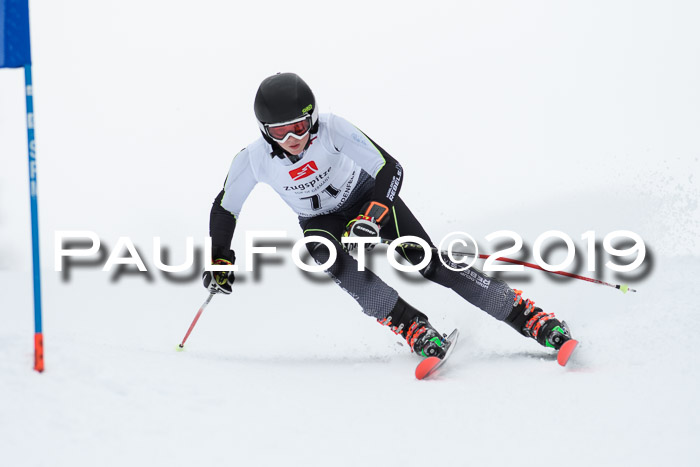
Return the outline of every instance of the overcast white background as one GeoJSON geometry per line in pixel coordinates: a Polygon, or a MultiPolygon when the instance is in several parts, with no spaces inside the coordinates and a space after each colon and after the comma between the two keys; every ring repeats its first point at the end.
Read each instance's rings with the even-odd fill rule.
{"type": "MultiPolygon", "coordinates": [[[[47,374],[52,391],[75,381],[51,375],[100,374],[110,395],[116,385],[142,384],[129,365],[105,376],[99,369],[108,349],[92,354],[94,342],[70,341],[80,335],[128,347],[125,362],[143,361],[137,350],[160,351],[180,339],[206,292],[195,281],[176,287],[155,274],[152,283],[134,274],[114,283],[98,268],[76,270],[68,283],[52,270],[55,230],[92,230],[110,247],[120,236],[131,236],[151,269],[152,238],[159,235],[174,252],[173,262],[184,258],[184,238],[192,235],[199,246],[207,234],[210,204],[222,185],[233,155],[260,135],[251,108],[259,81],[279,71],[296,71],[314,89],[320,112],[334,112],[353,122],[400,161],[406,172],[401,194],[435,240],[456,229],[470,232],[488,252],[485,234],[502,229],[516,230],[530,247],[540,233],[553,229],[565,231],[581,246],[580,234],[593,229],[599,237],[621,228],[641,234],[655,261],[652,271],[636,287],[659,288],[654,302],[585,284],[557,283],[534,276],[528,293],[555,311],[608,344],[618,338],[612,330],[605,341],[594,323],[613,322],[618,330],[645,316],[667,326],[696,323],[697,306],[669,277],[674,270],[682,280],[694,278],[700,246],[700,189],[700,61],[699,4],[691,1],[552,1],[318,2],[52,1],[34,0],[30,4],[42,256],[47,344],[47,374]],[[686,318],[659,319],[655,311],[674,301],[693,305],[686,318]],[[595,303],[599,314],[583,313],[595,303]]],[[[237,340],[272,335],[273,345],[262,350],[240,344],[248,358],[242,368],[271,384],[265,373],[279,355],[325,355],[324,348],[340,360],[366,352],[379,358],[359,380],[370,380],[394,364],[404,366],[392,376],[410,377],[410,356],[374,344],[386,331],[362,317],[355,303],[333,286],[304,281],[289,260],[265,270],[259,284],[242,274],[236,297],[215,300],[199,334],[204,350],[217,349],[213,358],[184,362],[205,365],[206,375],[226,373],[242,349],[232,349],[237,340]],[[338,328],[353,327],[361,319],[361,345],[338,328]]],[[[23,71],[2,69],[0,73],[0,265],[5,343],[3,358],[17,396],[44,382],[26,375],[31,360],[31,260],[23,71]]],[[[498,348],[501,340],[534,351],[511,332],[482,316],[439,287],[403,283],[386,267],[391,282],[444,326],[474,329],[472,339],[486,348],[498,348]]],[[[234,246],[240,255],[244,230],[287,230],[293,240],[300,237],[295,216],[268,187],[258,186],[243,209],[234,246]]],[[[463,410],[478,415],[513,398],[506,389],[518,363],[494,370],[463,368],[452,383],[470,385],[480,370],[501,389],[478,394],[482,407],[463,410]]],[[[364,424],[343,436],[389,463],[392,459],[381,447],[393,429],[420,438],[433,428],[388,424],[392,416],[382,412],[372,423],[386,431],[370,437],[364,424]]],[[[479,420],[490,437],[471,430],[472,457],[447,441],[443,451],[464,460],[486,458],[509,433],[499,431],[500,422],[479,420]]],[[[217,393],[215,380],[203,395],[195,384],[167,397],[193,405],[190,415],[199,413],[194,400],[234,411],[236,396],[217,393]]],[[[601,349],[594,362],[617,363],[598,379],[564,383],[566,389],[614,384],[621,369],[643,363],[615,360],[601,349]]],[[[86,417],[55,429],[82,439],[123,439],[101,424],[102,438],[93,438],[94,421],[86,417]]],[[[601,457],[581,457],[598,463],[620,454],[590,419],[576,438],[599,439],[601,457]]],[[[290,450],[297,415],[277,408],[284,422],[266,435],[290,450]]],[[[441,380],[444,405],[432,408],[447,415],[460,393],[441,380]]],[[[503,421],[534,434],[547,420],[520,418],[503,421]]],[[[173,433],[145,423],[139,439],[168,440],[173,433]]],[[[328,369],[301,366],[298,391],[328,369]]],[[[160,385],[173,385],[175,380],[151,381],[144,405],[161,400],[160,385]]],[[[166,353],[157,364],[177,374],[182,363],[166,353]]],[[[541,396],[547,398],[556,379],[549,360],[541,396]]],[[[697,379],[675,372],[680,388],[697,388],[697,379]]],[[[683,428],[684,436],[698,435],[698,425],[682,417],[683,428]]],[[[224,446],[209,445],[213,461],[227,459],[224,446]]],[[[657,340],[656,330],[639,324],[645,343],[657,340]]],[[[663,451],[651,449],[635,461],[663,459],[663,451]]],[[[347,403],[345,421],[369,401],[347,403]]],[[[637,433],[644,441],[656,430],[648,420],[637,433]]],[[[323,392],[319,408],[342,410],[323,392]]],[[[48,427],[42,434],[60,447],[65,442],[48,427]]],[[[243,460],[256,460],[255,440],[241,455],[243,460]]],[[[697,398],[676,403],[697,415],[697,398]]],[[[376,397],[402,390],[400,383],[389,383],[376,397]]],[[[92,408],[118,418],[100,398],[92,408]]],[[[691,460],[680,438],[678,464],[691,460]]],[[[59,421],[70,409],[59,404],[53,413],[59,421]]],[[[85,377],[83,391],[94,394],[93,379],[85,377]]],[[[571,449],[576,441],[560,435],[560,445],[571,449]]],[[[423,385],[419,399],[436,398],[423,385]]],[[[623,346],[629,350],[641,344],[630,338],[623,346]]],[[[514,416],[516,404],[498,416],[514,416]]],[[[514,454],[500,460],[527,462],[514,454]]],[[[133,460],[121,452],[111,461],[133,460]]],[[[619,417],[640,413],[632,406],[619,417]]],[[[655,371],[640,368],[639,378],[655,371]]],[[[140,399],[127,391],[126,402],[140,399]]]]}
{"type": "MultiPolygon", "coordinates": [[[[689,230],[698,233],[698,192],[700,105],[699,77],[700,41],[693,25],[699,8],[691,2],[437,2],[429,6],[416,2],[358,2],[343,6],[320,2],[298,5],[288,2],[243,3],[205,2],[55,2],[34,1],[31,6],[42,244],[49,260],[54,230],[93,230],[113,246],[116,236],[129,235],[142,244],[157,234],[174,245],[186,235],[206,235],[208,205],[221,187],[232,156],[259,135],[251,107],[260,80],[278,71],[296,71],[314,88],[321,111],[334,111],[352,121],[402,162],[407,172],[402,195],[437,238],[457,227],[478,236],[503,228],[514,229],[527,238],[556,227],[576,238],[587,229],[605,233],[613,227],[634,229],[655,248],[680,253],[700,251],[689,230]],[[565,199],[567,212],[562,220],[545,208],[565,199]],[[617,225],[606,222],[612,212],[617,225]]],[[[0,74],[1,225],[3,269],[26,269],[28,219],[26,179],[23,72],[4,70],[0,74]]],[[[242,216],[241,228],[296,228],[294,216],[266,189],[252,195],[242,216]]]]}

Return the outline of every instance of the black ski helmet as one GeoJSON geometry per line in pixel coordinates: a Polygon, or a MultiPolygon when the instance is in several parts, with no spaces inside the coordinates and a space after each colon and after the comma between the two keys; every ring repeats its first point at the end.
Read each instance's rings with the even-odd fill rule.
{"type": "Polygon", "coordinates": [[[318,112],[314,95],[309,86],[297,75],[293,73],[278,73],[263,80],[257,91],[254,103],[254,110],[260,129],[267,140],[264,124],[270,124],[286,122],[307,115],[311,116],[312,133],[317,132],[318,112]]]}

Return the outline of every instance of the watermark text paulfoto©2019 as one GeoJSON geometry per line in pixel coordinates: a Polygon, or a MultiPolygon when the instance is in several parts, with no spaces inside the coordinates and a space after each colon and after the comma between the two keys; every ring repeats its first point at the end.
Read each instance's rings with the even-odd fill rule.
{"type": "MultiPolygon", "coordinates": [[[[500,230],[485,236],[486,241],[506,240],[511,246],[488,255],[479,255],[478,243],[467,232],[452,232],[444,237],[438,247],[440,261],[448,268],[458,271],[469,269],[480,256],[486,260],[481,270],[488,272],[506,271],[513,272],[523,271],[523,266],[516,264],[496,264],[497,259],[518,253],[523,247],[522,237],[514,231],[500,230]]],[[[539,235],[532,246],[532,254],[536,264],[546,271],[564,271],[575,259],[576,248],[571,237],[562,231],[550,230],[539,235]],[[566,248],[566,258],[558,264],[550,264],[543,257],[542,251],[544,242],[553,243],[566,248]]],[[[605,234],[602,242],[604,251],[613,257],[629,257],[636,255],[632,261],[626,264],[618,264],[609,259],[604,266],[612,271],[627,273],[635,270],[641,266],[646,256],[646,245],[638,234],[623,229],[605,234]],[[621,239],[629,247],[622,249],[614,247],[621,239]]],[[[58,272],[63,271],[64,263],[68,258],[85,258],[97,256],[101,248],[101,242],[98,234],[92,231],[54,231],[54,269],[58,272]],[[74,245],[79,241],[80,247],[74,245]]],[[[337,251],[332,241],[324,237],[309,236],[295,241],[291,251],[291,258],[296,266],[305,272],[321,272],[332,266],[337,258],[337,251]],[[300,258],[308,243],[323,243],[331,253],[329,259],[324,264],[307,264],[300,258]]],[[[245,231],[245,271],[254,271],[254,255],[279,255],[275,246],[257,246],[255,242],[288,239],[287,231],[245,231]]],[[[102,271],[109,272],[116,265],[132,265],[142,272],[149,271],[129,236],[121,236],[102,266],[102,271]]],[[[408,247],[430,250],[430,245],[420,237],[404,236],[391,241],[386,252],[387,260],[392,267],[403,272],[419,271],[428,265],[433,255],[425,255],[419,264],[402,264],[395,259],[395,250],[408,247]]],[[[166,265],[163,260],[161,238],[153,237],[153,263],[158,270],[167,273],[180,273],[188,270],[194,266],[194,237],[185,238],[185,261],[178,265],[166,265]]],[[[587,231],[580,236],[585,243],[587,271],[596,271],[597,250],[599,246],[595,231],[587,231]]],[[[357,256],[358,270],[363,271],[365,267],[365,245],[382,242],[378,237],[343,237],[342,243],[358,243],[357,256]]],[[[204,260],[204,269],[211,271],[239,271],[239,265],[213,265],[210,260],[204,260]]],[[[211,238],[203,238],[205,259],[211,259],[211,238]]]]}

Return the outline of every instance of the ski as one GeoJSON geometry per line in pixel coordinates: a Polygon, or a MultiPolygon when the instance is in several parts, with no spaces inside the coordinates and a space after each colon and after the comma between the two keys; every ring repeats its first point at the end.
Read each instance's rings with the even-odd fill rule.
{"type": "Polygon", "coordinates": [[[459,333],[458,329],[454,329],[449,336],[443,340],[449,344],[445,355],[443,359],[436,357],[427,357],[418,364],[415,371],[416,378],[420,380],[428,378],[432,375],[446,362],[453,350],[459,337],[459,333]]]}
{"type": "Polygon", "coordinates": [[[574,339],[569,339],[563,344],[559,350],[557,355],[557,359],[558,363],[562,366],[566,366],[571,356],[578,345],[578,341],[574,339]]]}

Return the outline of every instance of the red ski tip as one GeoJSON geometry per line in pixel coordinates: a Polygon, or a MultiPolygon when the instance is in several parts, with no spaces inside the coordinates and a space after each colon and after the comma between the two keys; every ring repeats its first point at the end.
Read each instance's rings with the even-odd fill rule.
{"type": "Polygon", "coordinates": [[[431,373],[435,366],[439,364],[442,360],[437,357],[428,357],[420,362],[415,371],[415,375],[418,380],[422,380],[431,373]]]}
{"type": "Polygon", "coordinates": [[[570,357],[577,346],[579,342],[573,339],[570,339],[564,343],[558,352],[557,359],[558,363],[562,366],[566,366],[567,362],[568,362],[570,357]]]}

